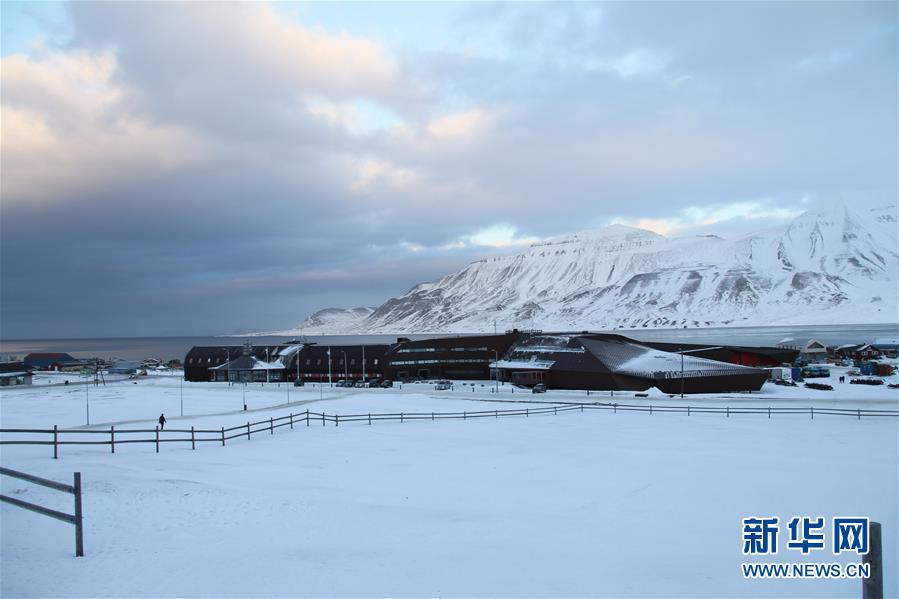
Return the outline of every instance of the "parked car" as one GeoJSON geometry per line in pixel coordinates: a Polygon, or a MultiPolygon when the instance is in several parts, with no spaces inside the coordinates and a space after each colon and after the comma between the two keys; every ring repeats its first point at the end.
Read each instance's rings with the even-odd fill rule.
{"type": "Polygon", "coordinates": [[[382,388],[392,388],[393,386],[393,381],[391,380],[384,380],[380,382],[379,386],[382,388]]]}
{"type": "Polygon", "coordinates": [[[435,390],[450,390],[452,387],[452,382],[447,380],[439,380],[435,382],[435,390]]]}
{"type": "Polygon", "coordinates": [[[298,379],[294,381],[293,386],[297,387],[301,387],[304,386],[304,380],[302,379],[298,379]]]}
{"type": "Polygon", "coordinates": [[[350,382],[345,380],[344,380],[340,380],[333,386],[337,387],[341,387],[342,388],[351,386],[350,382]]]}
{"type": "Polygon", "coordinates": [[[362,380],[360,380],[355,383],[355,388],[364,388],[368,386],[366,382],[362,380]]]}
{"type": "Polygon", "coordinates": [[[547,389],[545,384],[543,383],[537,383],[532,389],[532,393],[545,393],[547,389]]]}

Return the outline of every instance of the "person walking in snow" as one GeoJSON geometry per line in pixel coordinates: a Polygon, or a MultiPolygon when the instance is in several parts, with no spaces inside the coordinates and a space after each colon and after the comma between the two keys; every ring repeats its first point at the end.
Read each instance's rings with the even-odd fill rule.
{"type": "Polygon", "coordinates": [[[160,430],[164,430],[164,426],[166,422],[166,419],[163,412],[158,419],[160,430]]]}

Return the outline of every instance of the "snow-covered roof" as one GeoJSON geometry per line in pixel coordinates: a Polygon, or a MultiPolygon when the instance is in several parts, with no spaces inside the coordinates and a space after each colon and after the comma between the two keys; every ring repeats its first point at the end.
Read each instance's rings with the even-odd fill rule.
{"type": "Polygon", "coordinates": [[[490,368],[522,369],[533,370],[549,370],[555,363],[555,361],[543,360],[502,360],[490,363],[490,368]]]}
{"type": "Polygon", "coordinates": [[[294,345],[290,345],[285,347],[278,352],[277,356],[291,356],[295,354],[304,348],[304,344],[296,344],[294,345]]]}
{"type": "Polygon", "coordinates": [[[21,371],[23,372],[18,372],[0,373],[0,378],[10,378],[20,376],[29,375],[32,373],[21,371]]]}
{"type": "Polygon", "coordinates": [[[237,370],[282,370],[286,367],[279,361],[271,362],[267,362],[258,359],[252,356],[241,356],[235,359],[218,366],[211,367],[210,370],[224,371],[237,370]]]}

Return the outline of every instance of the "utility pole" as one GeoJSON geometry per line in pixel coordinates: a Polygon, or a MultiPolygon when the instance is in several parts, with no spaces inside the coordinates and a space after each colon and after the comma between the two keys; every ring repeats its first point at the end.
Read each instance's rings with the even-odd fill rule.
{"type": "Polygon", "coordinates": [[[681,362],[681,391],[680,395],[682,400],[684,397],[684,353],[682,348],[680,348],[681,362]]]}
{"type": "Polygon", "coordinates": [[[498,350],[494,349],[495,358],[494,365],[494,369],[493,367],[494,372],[496,392],[498,395],[499,391],[498,368],[498,350]]]}
{"type": "Polygon", "coordinates": [[[362,345],[362,381],[366,381],[366,372],[365,351],[365,347],[366,346],[362,345]]]}
{"type": "Polygon", "coordinates": [[[86,425],[90,425],[89,399],[89,380],[87,372],[85,375],[86,381],[85,385],[86,397],[86,425]]]}
{"type": "Polygon", "coordinates": [[[331,361],[331,348],[332,347],[328,346],[327,353],[328,371],[329,387],[333,386],[332,382],[331,361]]]}

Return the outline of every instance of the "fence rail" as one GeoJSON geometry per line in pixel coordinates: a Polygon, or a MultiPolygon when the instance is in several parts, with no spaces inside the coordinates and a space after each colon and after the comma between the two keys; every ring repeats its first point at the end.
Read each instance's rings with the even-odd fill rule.
{"type": "Polygon", "coordinates": [[[162,444],[177,443],[190,443],[193,450],[201,443],[216,443],[224,446],[229,441],[245,438],[249,440],[255,435],[267,433],[272,436],[277,428],[319,425],[324,426],[363,422],[369,424],[382,421],[446,420],[508,417],[513,416],[526,417],[577,411],[645,412],[651,415],[657,413],[680,413],[688,416],[704,414],[719,414],[727,417],[747,414],[764,415],[770,418],[774,415],[803,415],[811,418],[829,416],[861,418],[881,417],[894,418],[899,417],[899,411],[840,408],[742,406],[732,407],[688,406],[561,402],[553,405],[532,404],[540,407],[450,412],[418,412],[331,414],[306,411],[218,429],[165,429],[153,428],[131,429],[102,428],[80,429],[61,429],[55,426],[51,429],[17,428],[0,429],[0,445],[53,445],[53,457],[58,459],[60,446],[72,445],[109,446],[111,453],[115,453],[116,445],[153,444],[158,454],[162,444]],[[10,439],[6,437],[19,435],[48,435],[50,439],[10,439]],[[102,439],[89,439],[90,436],[106,436],[102,439]],[[134,435],[153,435],[134,439],[134,435]]]}
{"type": "Polygon", "coordinates": [[[76,557],[84,556],[83,543],[83,530],[81,472],[75,472],[73,478],[73,484],[71,485],[6,468],[0,466],[0,474],[12,477],[59,491],[74,495],[74,514],[69,514],[15,498],[0,494],[0,501],[6,502],[16,506],[75,525],[76,557]]]}

